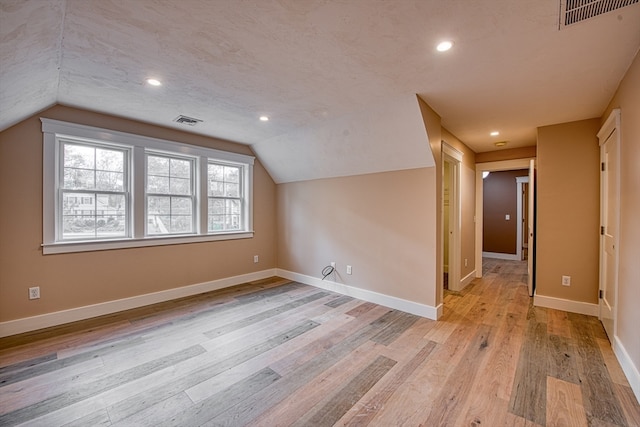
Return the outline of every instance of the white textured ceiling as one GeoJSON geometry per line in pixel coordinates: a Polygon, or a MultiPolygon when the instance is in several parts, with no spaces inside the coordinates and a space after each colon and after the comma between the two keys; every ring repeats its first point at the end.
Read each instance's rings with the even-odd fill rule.
{"type": "Polygon", "coordinates": [[[640,46],[640,3],[558,30],[559,0],[172,0],[0,0],[0,129],[4,129],[57,102],[252,145],[277,182],[433,165],[415,97],[418,93],[441,116],[443,125],[478,153],[494,149],[489,132],[497,128],[510,148],[535,144],[535,129],[539,126],[600,116],[640,46]],[[205,121],[193,128],[171,122],[179,113],[205,121]],[[455,41],[454,49],[442,55],[433,48],[444,37],[455,41]],[[162,88],[152,88],[143,83],[151,75],[164,81],[162,88]],[[262,113],[272,117],[267,124],[256,120],[262,113]]]}

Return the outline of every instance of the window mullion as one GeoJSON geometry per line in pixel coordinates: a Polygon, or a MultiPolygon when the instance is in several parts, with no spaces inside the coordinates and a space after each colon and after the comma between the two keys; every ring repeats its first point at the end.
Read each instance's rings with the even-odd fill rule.
{"type": "Polygon", "coordinates": [[[146,219],[147,215],[146,208],[145,185],[146,168],[145,161],[145,151],[143,147],[137,146],[133,148],[131,165],[133,165],[130,176],[132,180],[132,192],[130,205],[132,222],[131,220],[131,225],[133,229],[130,233],[133,238],[140,239],[144,238],[146,233],[146,219]]]}
{"type": "Polygon", "coordinates": [[[197,219],[196,219],[198,226],[197,232],[204,235],[208,234],[208,159],[202,155],[198,160],[197,177],[195,185],[196,205],[196,209],[194,210],[197,214],[197,219]]]}

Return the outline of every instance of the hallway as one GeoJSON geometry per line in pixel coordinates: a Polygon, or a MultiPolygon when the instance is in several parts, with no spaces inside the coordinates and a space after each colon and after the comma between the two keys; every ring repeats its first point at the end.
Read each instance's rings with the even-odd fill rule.
{"type": "Polygon", "coordinates": [[[473,384],[469,390],[468,406],[471,414],[473,408],[485,415],[477,420],[492,420],[492,425],[559,425],[582,426],[605,425],[640,426],[640,407],[614,355],[601,323],[597,318],[534,306],[527,294],[527,261],[509,261],[485,258],[483,262],[483,279],[477,279],[460,293],[445,291],[445,314],[442,320],[458,324],[457,334],[467,327],[478,331],[486,329],[486,342],[496,344],[482,360],[474,362],[478,374],[471,370],[473,384]]]}

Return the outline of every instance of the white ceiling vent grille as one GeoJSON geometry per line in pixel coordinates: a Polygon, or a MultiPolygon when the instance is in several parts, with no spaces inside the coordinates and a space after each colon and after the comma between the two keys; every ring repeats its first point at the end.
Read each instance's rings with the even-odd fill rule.
{"type": "Polygon", "coordinates": [[[176,117],[173,121],[178,123],[185,124],[190,126],[194,126],[199,123],[204,121],[203,120],[190,117],[182,115],[176,117]]]}
{"type": "Polygon", "coordinates": [[[560,29],[565,27],[623,7],[638,3],[640,0],[561,0],[560,21],[560,29]]]}

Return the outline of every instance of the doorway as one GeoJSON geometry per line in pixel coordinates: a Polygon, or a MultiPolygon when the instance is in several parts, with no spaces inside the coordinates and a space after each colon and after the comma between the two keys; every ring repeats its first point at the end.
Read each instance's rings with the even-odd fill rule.
{"type": "MultiPolygon", "coordinates": [[[[535,159],[517,159],[515,160],[509,160],[476,164],[476,219],[475,223],[476,245],[475,252],[476,266],[481,266],[483,261],[482,257],[483,251],[483,212],[484,208],[483,179],[483,173],[488,172],[514,170],[523,169],[529,169],[529,182],[527,186],[527,254],[528,276],[528,285],[529,295],[533,297],[534,287],[534,272],[535,252],[534,241],[535,233],[534,229],[535,199],[535,159]]],[[[481,279],[483,272],[483,268],[476,268],[476,277],[481,279]]]]}
{"type": "Polygon", "coordinates": [[[460,279],[460,260],[461,244],[460,240],[461,218],[460,206],[461,200],[460,180],[462,153],[447,144],[443,140],[442,145],[442,220],[443,263],[442,267],[443,275],[443,288],[455,291],[459,291],[463,288],[460,279]]]}
{"type": "Polygon", "coordinates": [[[517,258],[520,260],[526,260],[528,255],[528,193],[529,177],[527,176],[516,178],[517,186],[517,229],[516,240],[517,258]]]}
{"type": "Polygon", "coordinates": [[[619,189],[620,184],[619,167],[619,152],[620,140],[619,136],[620,118],[620,109],[615,109],[610,115],[598,134],[600,146],[601,173],[600,210],[601,223],[600,238],[599,317],[612,344],[616,333],[616,316],[618,281],[618,251],[620,198],[619,189]]]}

